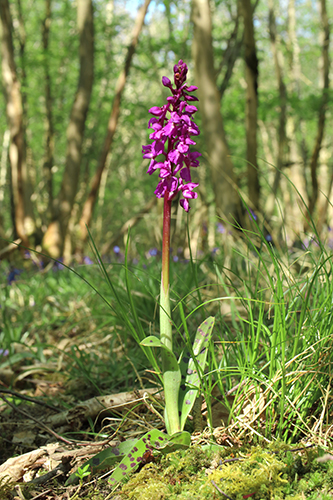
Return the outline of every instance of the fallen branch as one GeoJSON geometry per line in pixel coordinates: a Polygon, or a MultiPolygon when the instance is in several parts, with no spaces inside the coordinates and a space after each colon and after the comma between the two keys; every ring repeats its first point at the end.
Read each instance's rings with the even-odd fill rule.
{"type": "Polygon", "coordinates": [[[89,418],[93,419],[104,412],[109,412],[115,409],[119,411],[125,407],[129,408],[140,403],[144,403],[144,394],[146,393],[160,396],[161,392],[155,388],[140,390],[129,392],[123,392],[118,394],[95,397],[77,405],[73,408],[54,415],[49,416],[44,422],[46,425],[55,427],[67,424],[73,426],[77,429],[89,418]]]}

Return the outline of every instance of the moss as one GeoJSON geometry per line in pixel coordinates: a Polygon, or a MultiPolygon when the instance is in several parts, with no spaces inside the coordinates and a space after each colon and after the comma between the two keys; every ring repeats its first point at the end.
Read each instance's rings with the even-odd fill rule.
{"type": "Polygon", "coordinates": [[[251,499],[271,499],[274,492],[278,494],[288,481],[281,476],[286,468],[285,464],[277,459],[276,456],[265,451],[258,447],[252,450],[250,455],[246,460],[224,464],[210,474],[208,480],[213,481],[229,496],[238,500],[238,498],[242,499],[243,495],[256,494],[251,499]]]}
{"type": "Polygon", "coordinates": [[[332,499],[329,492],[333,490],[333,462],[317,463],[318,450],[308,450],[304,452],[289,452],[287,446],[275,444],[273,448],[264,449],[259,446],[241,450],[237,449],[222,448],[220,453],[213,453],[203,449],[199,446],[177,451],[161,457],[155,463],[146,465],[138,474],[134,474],[124,486],[119,494],[121,499],[146,500],[210,500],[223,498],[216,486],[233,500],[243,500],[244,495],[254,494],[248,500],[322,500],[332,499]],[[224,462],[225,458],[237,458],[231,462],[224,462]]]}
{"type": "Polygon", "coordinates": [[[192,476],[197,473],[201,469],[209,467],[211,463],[211,453],[203,451],[200,446],[195,446],[186,450],[179,450],[171,454],[166,455],[162,460],[160,464],[165,466],[164,475],[166,476],[170,475],[184,471],[186,476],[192,476]]]}
{"type": "Polygon", "coordinates": [[[157,468],[155,464],[149,464],[142,469],[138,474],[134,475],[126,485],[122,489],[122,493],[125,493],[125,498],[137,500],[149,500],[153,499],[160,500],[167,498],[167,494],[169,493],[167,485],[163,481],[157,473],[157,468]]]}
{"type": "Polygon", "coordinates": [[[161,458],[159,464],[150,464],[145,466],[138,474],[134,475],[122,489],[123,498],[139,500],[162,500],[166,499],[171,500],[200,500],[212,498],[211,489],[205,482],[205,470],[211,464],[210,455],[206,453],[199,447],[194,447],[187,450],[180,450],[161,458]]]}

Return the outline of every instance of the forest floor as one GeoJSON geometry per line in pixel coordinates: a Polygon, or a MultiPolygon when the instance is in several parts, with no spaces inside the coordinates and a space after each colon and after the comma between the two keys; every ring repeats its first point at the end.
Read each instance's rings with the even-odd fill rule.
{"type": "MultiPolygon", "coordinates": [[[[262,499],[286,499],[291,500],[310,499],[327,500],[333,498],[333,456],[318,445],[307,442],[291,446],[280,442],[260,443],[249,433],[238,439],[226,428],[218,428],[213,431],[213,440],[220,445],[220,450],[206,451],[202,446],[210,441],[208,432],[196,433],[192,436],[193,444],[188,450],[179,450],[165,455],[157,454],[122,486],[115,488],[107,481],[108,471],[101,471],[93,476],[85,477],[76,485],[65,486],[65,482],[71,473],[95,454],[118,441],[117,435],[110,441],[89,441],[90,427],[88,422],[78,416],[76,420],[72,418],[70,425],[62,423],[60,427],[48,428],[48,422],[59,415],[47,407],[34,409],[29,405],[21,404],[18,412],[11,409],[3,411],[1,417],[1,456],[3,463],[0,467],[1,486],[0,495],[1,500],[35,500],[40,499],[57,500],[92,499],[96,500],[109,499],[135,499],[139,500],[160,499],[211,499],[228,498],[234,500],[245,498],[262,499]],[[74,436],[77,429],[82,439],[71,443],[57,436],[55,429],[68,435],[69,427],[74,436]],[[3,479],[6,475],[12,480],[9,484],[3,479]]],[[[148,423],[150,417],[145,406],[141,405],[135,412],[135,417],[129,415],[132,424],[127,423],[127,429],[120,429],[119,438],[124,439],[137,434],[138,426],[134,424],[137,418],[148,423]]],[[[100,420],[119,417],[119,410],[117,414],[107,413],[100,420]]]]}
{"type": "Polygon", "coordinates": [[[78,394],[72,387],[70,392],[66,392],[64,383],[59,376],[58,380],[34,379],[35,391],[31,392],[31,384],[26,378],[15,391],[0,389],[3,402],[0,408],[1,439],[0,500],[20,500],[129,499],[143,500],[184,499],[278,499],[296,500],[307,499],[329,500],[333,498],[333,455],[315,440],[305,439],[293,445],[288,445],[278,440],[264,440],[257,437],[256,433],[230,425],[192,434],[192,446],[188,449],[165,454],[154,452],[148,463],[139,468],[124,485],[115,488],[107,481],[111,471],[107,469],[77,480],[77,484],[65,485],[66,481],[71,474],[96,454],[128,438],[139,437],[146,430],[163,426],[144,403],[142,390],[104,396],[102,401],[111,408],[102,410],[98,398],[93,398],[85,402],[76,398],[78,394]],[[110,422],[119,422],[118,431],[108,435],[110,422]],[[207,444],[214,442],[220,446],[207,450],[207,444]]]}
{"type": "MultiPolygon", "coordinates": [[[[280,399],[272,399],[271,384],[262,377],[257,393],[253,388],[254,378],[238,395],[238,417],[229,419],[229,413],[220,396],[212,392],[212,429],[207,428],[207,406],[203,399],[198,426],[190,421],[188,429],[192,436],[192,446],[163,454],[154,450],[123,484],[111,485],[108,479],[115,466],[100,467],[92,475],[85,471],[85,463],[103,451],[155,429],[164,430],[160,393],[144,355],[103,301],[78,279],[58,265],[49,271],[37,271],[6,269],[7,283],[1,286],[0,351],[0,500],[116,500],[219,499],[240,500],[248,498],[255,500],[327,500],[333,498],[333,432],[331,383],[332,339],[330,314],[318,315],[326,308],[320,306],[333,292],[315,281],[307,297],[318,302],[305,302],[302,326],[311,326],[315,341],[310,342],[318,348],[309,357],[307,344],[297,356],[297,365],[290,364],[286,388],[294,391],[294,404],[298,412],[279,415],[280,399]],[[315,397],[310,404],[303,396],[303,388],[318,389],[319,393],[308,391],[308,397],[315,397]],[[77,484],[65,484],[69,477],[77,471],[77,484]],[[285,430],[284,439],[278,438],[278,425],[285,430]],[[302,422],[301,409],[307,403],[306,418],[302,422]],[[321,344],[318,340],[318,331],[324,336],[321,344]],[[304,319],[308,309],[312,315],[304,319]],[[293,431],[297,438],[289,439],[293,431]],[[294,390],[299,382],[299,393],[294,390]]],[[[159,284],[152,280],[143,267],[153,298],[141,286],[144,279],[136,280],[134,297],[143,322],[149,330],[155,318],[159,284]]],[[[189,268],[178,262],[174,273],[180,283],[184,282],[183,297],[192,285],[189,281],[193,275],[189,268]]],[[[294,316],[283,310],[283,315],[297,321],[300,316],[295,298],[284,305],[296,311],[294,316]]],[[[236,318],[230,325],[230,335],[241,334],[242,322],[236,318]]],[[[240,349],[224,353],[230,356],[229,366],[236,362],[240,349]]],[[[96,280],[96,269],[90,266],[80,270],[96,280]]],[[[121,274],[117,273],[119,283],[118,294],[124,290],[121,274]]],[[[267,314],[267,331],[272,326],[270,309],[267,314]]],[[[101,282],[99,290],[105,297],[109,293],[101,282]]],[[[259,309],[257,316],[266,320],[266,311],[259,309]]],[[[207,272],[208,259],[202,268],[202,280],[207,272]]],[[[251,309],[255,312],[255,302],[250,299],[251,309]]],[[[233,403],[233,394],[230,390],[229,403],[233,403]]],[[[225,321],[223,335],[229,330],[225,321]]],[[[327,279],[325,286],[331,287],[331,280],[327,279]]],[[[222,344],[216,336],[216,347],[222,344]]],[[[300,294],[300,305],[305,298],[300,294]]],[[[151,274],[157,276],[155,267],[151,274]]]]}

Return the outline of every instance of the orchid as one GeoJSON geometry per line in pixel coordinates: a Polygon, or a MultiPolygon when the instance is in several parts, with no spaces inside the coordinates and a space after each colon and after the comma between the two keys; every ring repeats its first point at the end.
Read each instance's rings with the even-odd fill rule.
{"type": "MultiPolygon", "coordinates": [[[[170,279],[169,275],[171,206],[173,199],[179,194],[183,195],[179,203],[187,213],[190,209],[189,200],[198,198],[194,189],[199,186],[191,179],[191,167],[198,167],[200,152],[189,150],[195,143],[191,137],[199,135],[200,131],[191,118],[198,108],[189,103],[198,99],[191,94],[198,87],[185,85],[188,67],[181,59],[174,67],[174,86],[166,76],[162,78],[162,84],[170,89],[172,96],[167,98],[167,103],[161,107],[153,106],[149,111],[153,116],[149,121],[148,128],[154,129],[150,136],[153,142],[142,147],[143,157],[150,160],[148,171],[149,175],[158,170],[160,180],[155,191],[157,198],[164,198],[161,289],[160,294],[160,336],[151,335],[140,341],[136,331],[128,320],[124,311],[124,317],[135,338],[145,350],[146,354],[154,366],[159,367],[154,354],[155,349],[160,349],[162,356],[162,368],[159,374],[163,383],[165,403],[164,413],[166,434],[156,429],[151,430],[139,439],[126,441],[117,446],[102,451],[87,462],[92,472],[112,465],[117,459],[122,460],[108,481],[115,485],[143,463],[151,456],[154,450],[158,453],[165,453],[173,449],[188,447],[191,442],[191,435],[184,428],[200,390],[201,381],[206,363],[209,345],[215,319],[211,316],[200,324],[191,342],[184,315],[183,322],[187,340],[182,353],[178,360],[173,351],[172,324],[170,302],[170,279]]],[[[129,292],[129,299],[135,319],[139,320],[129,292]]],[[[68,484],[78,479],[73,473],[68,480],[68,484]]],[[[157,249],[152,250],[149,255],[157,255],[157,249]]],[[[128,271],[126,267],[126,275],[128,281],[128,271]]],[[[110,280],[110,285],[117,296],[110,280]]]]}
{"type": "Polygon", "coordinates": [[[174,67],[174,87],[167,76],[162,77],[162,84],[170,89],[172,96],[167,98],[167,103],[161,107],[155,106],[148,110],[153,116],[148,123],[148,128],[154,129],[149,137],[153,143],[142,147],[143,158],[151,160],[147,173],[151,175],[158,169],[160,180],[155,191],[156,198],[165,198],[171,202],[180,192],[183,196],[179,204],[187,213],[190,208],[188,200],[197,198],[197,193],[193,191],[200,184],[192,182],[190,168],[199,166],[198,158],[202,154],[198,152],[190,152],[190,146],[197,144],[190,136],[199,136],[200,132],[192,117],[198,108],[188,102],[199,100],[191,94],[198,88],[194,86],[187,86],[185,82],[188,70],[187,66],[181,59],[174,67]]]}
{"type": "MultiPolygon", "coordinates": [[[[175,435],[183,430],[187,417],[193,406],[198,390],[188,389],[184,383],[186,376],[195,372],[190,369],[182,373],[181,366],[185,359],[194,363],[193,368],[198,368],[190,355],[178,361],[173,352],[172,325],[170,303],[170,279],[169,274],[171,206],[172,201],[180,192],[183,197],[180,201],[180,205],[187,213],[190,209],[189,200],[197,198],[197,193],[193,190],[199,185],[191,180],[191,167],[198,167],[199,163],[198,158],[202,154],[196,151],[192,153],[189,148],[197,143],[190,137],[199,135],[200,131],[192,118],[197,109],[191,102],[199,100],[195,96],[191,95],[198,87],[186,85],[186,79],[188,70],[187,65],[181,59],[174,67],[174,86],[166,75],[162,79],[162,84],[170,89],[172,96],[167,97],[167,103],[161,107],[155,106],[148,111],[154,116],[149,120],[148,127],[154,129],[149,138],[154,140],[151,145],[144,145],[142,149],[143,157],[151,160],[147,173],[150,175],[158,169],[160,180],[155,191],[156,196],[164,199],[162,262],[162,269],[160,299],[160,339],[151,336],[142,341],[140,345],[160,347],[162,351],[162,367],[165,402],[165,418],[168,435],[175,435]]],[[[204,358],[200,361],[202,370],[206,361],[207,348],[214,322],[214,318],[209,318],[198,328],[192,353],[197,357],[204,352],[204,358]],[[199,344],[202,350],[196,351],[199,344]]],[[[199,376],[189,377],[187,383],[195,386],[199,385],[199,376]]]]}

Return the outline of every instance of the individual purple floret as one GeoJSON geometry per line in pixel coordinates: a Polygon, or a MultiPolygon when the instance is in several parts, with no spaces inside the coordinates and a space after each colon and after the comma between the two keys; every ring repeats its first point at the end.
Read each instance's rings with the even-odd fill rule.
{"type": "Polygon", "coordinates": [[[197,143],[190,138],[201,133],[191,117],[198,109],[189,102],[199,100],[194,96],[189,94],[198,88],[195,86],[187,86],[185,82],[188,69],[186,64],[181,59],[174,67],[174,86],[166,76],[162,77],[162,84],[170,89],[172,96],[167,97],[167,103],[161,107],[154,106],[149,111],[153,116],[149,121],[148,125],[153,131],[149,136],[153,143],[142,147],[143,158],[151,159],[147,173],[151,175],[158,168],[160,181],[155,191],[156,197],[171,200],[180,192],[183,197],[179,202],[187,213],[190,209],[188,200],[197,198],[197,193],[193,191],[199,184],[192,182],[190,168],[199,166],[198,158],[202,154],[198,152],[190,152],[190,146],[197,143]]]}

